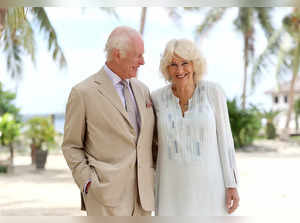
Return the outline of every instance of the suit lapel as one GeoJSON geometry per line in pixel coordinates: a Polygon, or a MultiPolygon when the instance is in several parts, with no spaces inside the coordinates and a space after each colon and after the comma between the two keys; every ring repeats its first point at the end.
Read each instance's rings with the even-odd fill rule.
{"type": "Polygon", "coordinates": [[[117,92],[111,80],[105,72],[103,68],[96,74],[95,78],[94,82],[95,82],[97,87],[96,87],[98,91],[99,92],[106,97],[117,110],[129,121],[128,115],[117,92]]]}
{"type": "Polygon", "coordinates": [[[136,81],[130,80],[131,87],[135,98],[139,113],[140,117],[140,122],[141,120],[140,127],[140,132],[142,131],[143,121],[144,123],[143,119],[144,117],[143,115],[145,104],[144,98],[142,97],[143,93],[142,92],[135,82],[136,81]]]}

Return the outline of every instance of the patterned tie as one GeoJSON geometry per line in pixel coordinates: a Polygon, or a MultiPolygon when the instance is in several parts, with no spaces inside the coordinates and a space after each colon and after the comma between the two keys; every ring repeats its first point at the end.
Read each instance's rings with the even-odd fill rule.
{"type": "Polygon", "coordinates": [[[124,80],[119,82],[123,85],[123,92],[125,99],[125,107],[128,114],[128,115],[130,122],[133,126],[138,137],[139,132],[138,123],[137,125],[137,120],[135,112],[135,105],[132,98],[130,93],[128,81],[124,80]]]}

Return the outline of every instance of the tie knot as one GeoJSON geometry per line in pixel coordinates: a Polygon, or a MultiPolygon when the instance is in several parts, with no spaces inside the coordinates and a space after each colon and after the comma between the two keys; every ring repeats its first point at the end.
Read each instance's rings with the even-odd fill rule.
{"type": "Polygon", "coordinates": [[[126,80],[121,80],[120,83],[123,87],[128,87],[128,81],[126,80]]]}

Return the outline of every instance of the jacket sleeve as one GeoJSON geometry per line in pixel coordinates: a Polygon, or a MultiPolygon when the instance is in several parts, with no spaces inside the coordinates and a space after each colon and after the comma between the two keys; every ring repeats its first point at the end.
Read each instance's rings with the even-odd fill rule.
{"type": "Polygon", "coordinates": [[[82,96],[79,91],[75,88],[73,88],[69,96],[66,109],[64,131],[64,135],[62,147],[63,154],[66,160],[68,165],[72,172],[73,178],[82,192],[85,184],[89,181],[91,170],[88,164],[87,159],[85,153],[84,143],[86,130],[85,109],[84,102],[82,96]]]}
{"type": "Polygon", "coordinates": [[[219,152],[223,173],[224,179],[224,183],[226,188],[236,188],[238,184],[238,177],[236,164],[234,144],[231,130],[228,111],[225,94],[223,90],[220,86],[216,84],[211,83],[207,86],[208,88],[208,97],[213,108],[215,116],[217,141],[219,152]]]}

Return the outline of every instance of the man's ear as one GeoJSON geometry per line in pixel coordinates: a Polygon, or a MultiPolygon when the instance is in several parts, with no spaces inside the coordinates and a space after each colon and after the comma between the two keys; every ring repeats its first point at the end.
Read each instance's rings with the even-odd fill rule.
{"type": "Polygon", "coordinates": [[[118,49],[113,49],[112,55],[113,53],[113,58],[115,58],[115,60],[120,61],[120,56],[121,58],[120,54],[120,50],[118,49]]]}

